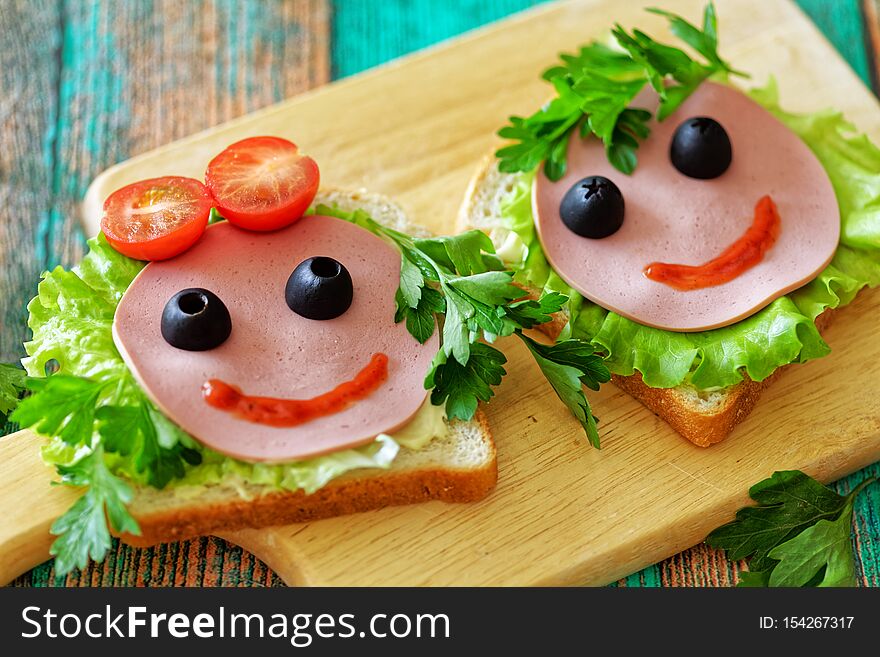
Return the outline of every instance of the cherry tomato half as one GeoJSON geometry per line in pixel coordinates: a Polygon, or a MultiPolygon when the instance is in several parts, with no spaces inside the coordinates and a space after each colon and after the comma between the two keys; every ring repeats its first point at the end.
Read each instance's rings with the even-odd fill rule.
{"type": "Polygon", "coordinates": [[[310,157],[300,154],[296,145],[282,138],[265,136],[244,139],[229,146],[209,163],[205,176],[207,186],[214,198],[220,214],[232,223],[242,228],[259,231],[271,231],[289,225],[301,217],[313,200],[319,186],[319,168],[310,157]]]}
{"type": "Polygon", "coordinates": [[[185,177],[169,176],[144,180],[125,186],[111,194],[104,203],[101,229],[111,246],[124,255],[141,260],[164,260],[175,256],[187,250],[197,242],[206,229],[213,201],[208,190],[200,181],[185,177]]]}

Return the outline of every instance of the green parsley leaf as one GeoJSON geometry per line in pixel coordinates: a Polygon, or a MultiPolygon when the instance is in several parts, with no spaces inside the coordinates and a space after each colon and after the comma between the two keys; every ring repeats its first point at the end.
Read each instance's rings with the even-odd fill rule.
{"type": "Polygon", "coordinates": [[[718,71],[728,71],[729,67],[716,57],[720,63],[715,65],[702,65],[693,60],[682,50],[656,42],[643,32],[635,29],[631,35],[618,25],[613,33],[619,44],[629,52],[634,59],[643,63],[646,68],[654,71],[648,80],[661,99],[657,117],[661,122],[675,111],[688,96],[706,79],[718,71]],[[675,80],[679,85],[666,85],[667,80],[675,80]]]}
{"type": "Polygon", "coordinates": [[[623,110],[618,116],[610,142],[606,144],[606,155],[613,166],[626,174],[631,174],[634,170],[637,163],[636,151],[639,144],[638,140],[647,138],[650,132],[646,122],[651,119],[651,114],[645,110],[628,108],[623,110]]]}
{"type": "Polygon", "coordinates": [[[425,285],[425,278],[418,266],[411,261],[405,254],[401,254],[401,269],[399,289],[401,298],[406,307],[413,308],[417,307],[421,298],[422,290],[425,285]]]}
{"type": "Polygon", "coordinates": [[[543,161],[545,173],[550,180],[558,180],[565,174],[568,142],[579,124],[582,139],[592,134],[604,142],[607,157],[614,167],[627,174],[631,174],[637,163],[636,153],[639,141],[647,137],[650,112],[629,106],[647,83],[661,96],[657,119],[664,120],[706,79],[712,75],[743,74],[731,68],[717,53],[717,20],[713,4],[709,3],[705,9],[702,31],[675,14],[659,10],[648,10],[668,18],[672,33],[704,58],[705,63],[694,60],[680,48],[660,43],[638,30],[628,32],[618,24],[611,33],[624,53],[598,43],[587,44],[576,54],[560,54],[561,64],[546,70],[542,77],[553,85],[557,96],[530,117],[510,117],[508,125],[499,130],[498,135],[513,142],[496,151],[499,170],[503,172],[534,171],[543,161]]]}
{"type": "Polygon", "coordinates": [[[426,388],[433,388],[431,395],[432,404],[440,405],[445,402],[448,417],[466,420],[473,417],[479,401],[487,402],[495,394],[491,387],[498,384],[506,373],[503,366],[507,361],[503,353],[491,346],[483,343],[471,344],[470,356],[464,365],[453,359],[447,360],[443,352],[439,352],[425,383],[426,388]]]}
{"type": "Polygon", "coordinates": [[[84,568],[90,558],[96,561],[102,560],[111,546],[111,539],[108,527],[108,520],[114,531],[140,535],[140,528],[125,506],[132,500],[132,489],[123,481],[112,474],[106,466],[102,449],[98,448],[72,465],[57,467],[65,485],[88,488],[66,513],[57,519],[51,527],[51,532],[58,537],[51,546],[50,553],[56,558],[55,567],[57,574],[65,574],[76,568],[84,568]]]}
{"type": "Polygon", "coordinates": [[[540,368],[558,396],[581,424],[591,445],[598,448],[600,444],[596,418],[592,415],[590,407],[583,392],[582,384],[597,391],[600,384],[610,380],[610,374],[601,357],[595,354],[592,346],[580,340],[565,340],[552,345],[541,344],[518,331],[517,334],[530,350],[540,368]]]}
{"type": "Polygon", "coordinates": [[[473,316],[468,320],[467,327],[473,336],[478,336],[481,330],[485,340],[492,343],[497,337],[511,335],[516,328],[516,324],[504,316],[504,310],[501,306],[486,304],[472,299],[468,301],[474,310],[473,316]]]}
{"type": "Polygon", "coordinates": [[[35,393],[20,402],[10,419],[45,436],[57,436],[70,446],[91,445],[95,420],[95,408],[107,384],[69,375],[56,374],[46,378],[33,378],[28,381],[28,388],[35,393]]]}
{"type": "Polygon", "coordinates": [[[769,553],[769,557],[779,562],[770,573],[768,585],[772,587],[799,587],[807,585],[821,573],[821,580],[813,586],[829,587],[856,586],[852,547],[850,539],[852,520],[852,499],[850,498],[837,520],[821,520],[806,529],[792,539],[773,548],[769,553]]]}
{"type": "Polygon", "coordinates": [[[466,276],[486,272],[486,267],[482,256],[483,252],[494,253],[494,246],[488,235],[478,230],[471,230],[457,235],[427,238],[417,238],[412,240],[415,248],[429,258],[433,263],[441,266],[449,273],[456,273],[461,276],[466,276]]]}
{"type": "Polygon", "coordinates": [[[475,311],[474,306],[452,288],[442,288],[446,299],[446,311],[442,335],[443,339],[442,350],[447,356],[451,355],[461,364],[465,364],[470,356],[470,344],[473,337],[467,321],[474,316],[475,311]]]}
{"type": "Polygon", "coordinates": [[[769,586],[769,581],[770,571],[753,571],[744,571],[739,573],[739,580],[737,584],[738,587],[748,587],[757,588],[769,586]]]}
{"type": "Polygon", "coordinates": [[[208,225],[221,222],[226,220],[220,213],[218,209],[213,206],[210,211],[208,225]]]}
{"type": "Polygon", "coordinates": [[[744,508],[737,512],[735,520],[713,531],[706,539],[710,546],[726,549],[731,559],[738,560],[751,557],[752,570],[768,570],[776,564],[767,556],[771,549],[796,535],[819,520],[837,517],[845,504],[846,499],[799,471],[781,471],[758,483],[749,490],[749,496],[760,505],[744,508]]]}
{"type": "Polygon", "coordinates": [[[105,406],[97,409],[94,415],[98,421],[98,431],[102,440],[102,445],[106,452],[116,453],[125,456],[131,455],[136,449],[136,442],[141,439],[143,416],[141,407],[133,406],[109,407],[105,406]]]}
{"type": "Polygon", "coordinates": [[[468,276],[451,277],[446,280],[447,284],[469,298],[491,306],[499,306],[523,296],[523,290],[512,283],[513,271],[490,271],[468,276]]]}
{"type": "Polygon", "coordinates": [[[708,545],[727,550],[729,558],[736,560],[749,558],[749,574],[741,579],[740,586],[822,586],[843,585],[852,581],[852,554],[849,540],[854,499],[860,490],[874,480],[869,478],[846,496],[841,496],[800,471],[780,471],[752,487],[748,493],[758,506],[744,508],[737,512],[735,520],[716,529],[705,539],[708,545]]]}
{"type": "Polygon", "coordinates": [[[197,465],[201,460],[200,454],[194,450],[189,450],[182,445],[178,437],[168,433],[171,422],[154,409],[151,403],[144,399],[139,406],[103,406],[97,410],[98,429],[105,451],[117,453],[125,456],[133,455],[136,471],[145,474],[150,485],[162,489],[173,479],[184,477],[186,461],[197,465]],[[157,431],[157,425],[163,428],[164,434],[157,431]],[[162,423],[159,416],[167,422],[162,423]]]}
{"type": "Polygon", "coordinates": [[[130,374],[118,380],[94,381],[83,377],[61,374],[56,374],[46,378],[32,378],[27,385],[34,393],[21,402],[11,419],[45,436],[56,436],[71,446],[93,446],[96,432],[104,451],[125,456],[132,456],[136,472],[143,473],[148,483],[158,488],[164,487],[170,480],[184,476],[184,462],[200,463],[200,454],[189,447],[190,438],[156,409],[129,380],[130,374]],[[127,404],[119,405],[113,403],[121,389],[126,391],[127,404]]]}
{"type": "Polygon", "coordinates": [[[26,389],[27,375],[25,371],[18,367],[12,364],[0,363],[0,419],[18,406],[20,394],[26,389]]]}
{"type": "MultiPolygon", "coordinates": [[[[594,389],[611,377],[601,359],[588,344],[571,340],[548,348],[522,335],[520,331],[552,320],[553,313],[559,312],[568,299],[562,294],[550,293],[537,300],[522,299],[524,291],[514,284],[512,272],[503,270],[503,265],[495,255],[492,240],[482,231],[471,231],[448,237],[414,238],[379,224],[362,211],[348,212],[335,207],[318,206],[317,212],[351,221],[392,243],[401,253],[401,280],[395,296],[396,305],[395,322],[405,321],[409,333],[423,344],[433,335],[437,322],[435,315],[443,313],[442,345],[425,380],[425,387],[432,390],[431,398],[434,405],[446,404],[447,415],[452,418],[471,419],[479,401],[488,401],[493,394],[492,387],[502,380],[506,359],[500,351],[478,340],[493,342],[496,338],[517,333],[527,344],[557,393],[583,425],[591,443],[598,446],[596,423],[582,390],[582,384],[594,389]]],[[[554,132],[558,137],[573,124],[561,130],[555,118],[569,111],[566,107],[565,80],[552,78],[563,96],[548,106],[538,120],[545,122],[541,130],[554,132]]],[[[623,128],[629,134],[646,136],[648,115],[640,110],[624,110],[623,128]]],[[[587,65],[592,57],[608,62],[621,61],[621,55],[603,47],[582,50],[582,60],[564,59],[571,66],[587,65]]],[[[522,152],[517,157],[532,157],[522,152]]]]}
{"type": "Polygon", "coordinates": [[[53,526],[51,531],[60,537],[53,543],[52,554],[58,558],[56,569],[63,573],[75,567],[83,567],[90,556],[97,560],[102,559],[111,544],[106,517],[117,531],[136,533],[139,528],[124,506],[132,499],[129,486],[111,473],[104,459],[105,452],[131,458],[134,468],[129,474],[141,473],[146,482],[160,489],[172,479],[185,476],[185,463],[196,464],[201,463],[201,453],[191,447],[191,439],[155,408],[128,380],[129,376],[100,381],[64,374],[56,374],[46,378],[31,378],[27,387],[34,392],[19,404],[11,419],[44,435],[56,436],[70,446],[92,450],[72,465],[56,465],[63,483],[89,488],[53,526]],[[122,396],[139,403],[119,406],[111,403],[122,396]]]}
{"type": "Polygon", "coordinates": [[[436,325],[435,314],[441,314],[445,312],[445,302],[443,294],[427,286],[422,289],[420,298],[415,308],[404,307],[401,315],[400,305],[396,321],[400,321],[405,318],[408,331],[423,345],[434,333],[436,325]]]}
{"type": "Polygon", "coordinates": [[[557,96],[534,115],[526,119],[519,117],[510,117],[510,125],[498,131],[501,137],[519,142],[500,149],[497,154],[500,159],[499,166],[500,170],[509,172],[530,171],[536,168],[542,161],[546,161],[545,168],[553,170],[553,175],[561,177],[565,171],[565,152],[571,133],[582,118],[581,106],[582,98],[572,90],[570,80],[563,76],[559,77],[548,76],[549,70],[544,74],[557,91],[557,96]]]}
{"type": "MultiPolygon", "coordinates": [[[[430,268],[430,272],[422,272],[426,280],[436,281],[439,285],[438,293],[445,299],[445,304],[432,295],[420,309],[417,305],[415,312],[403,308],[406,300],[402,282],[397,298],[397,322],[406,318],[409,332],[422,342],[431,336],[425,332],[433,325],[427,315],[445,311],[443,330],[443,349],[447,357],[451,355],[461,364],[466,364],[470,354],[470,345],[482,336],[491,341],[499,335],[509,335],[515,327],[504,318],[499,306],[522,295],[522,290],[512,284],[512,273],[497,270],[495,260],[487,257],[495,253],[490,237],[479,231],[472,231],[449,237],[414,239],[387,229],[382,229],[383,233],[394,241],[405,256],[421,262],[419,269],[430,268]]],[[[422,294],[431,289],[425,281],[422,294]]]]}
{"type": "Polygon", "coordinates": [[[561,311],[569,297],[556,292],[552,292],[543,295],[539,300],[527,299],[507,305],[504,310],[506,315],[518,324],[522,329],[529,329],[539,324],[550,322],[554,313],[561,311]]]}
{"type": "Polygon", "coordinates": [[[718,70],[726,70],[733,74],[745,76],[743,72],[731,69],[728,64],[721,59],[717,52],[717,17],[714,6],[711,2],[704,8],[703,24],[702,31],[684,19],[670,12],[656,8],[647,8],[648,12],[665,17],[669,20],[670,31],[678,38],[690,46],[718,70]]]}

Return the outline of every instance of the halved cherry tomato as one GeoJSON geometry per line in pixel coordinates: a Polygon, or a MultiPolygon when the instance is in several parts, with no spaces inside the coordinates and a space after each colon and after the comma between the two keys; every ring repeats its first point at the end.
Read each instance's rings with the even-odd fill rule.
{"type": "Polygon", "coordinates": [[[169,176],[140,181],[121,188],[109,196],[104,204],[101,228],[111,246],[124,255],[141,260],[164,260],[175,256],[185,251],[195,244],[205,231],[213,203],[210,193],[200,181],[185,177],[169,176]]]}
{"type": "Polygon", "coordinates": [[[319,186],[319,172],[317,164],[310,157],[300,154],[296,145],[289,141],[276,137],[265,136],[248,138],[230,145],[209,163],[205,176],[207,186],[214,198],[220,214],[232,223],[242,228],[259,231],[271,231],[289,225],[301,217],[313,200],[319,186]]]}

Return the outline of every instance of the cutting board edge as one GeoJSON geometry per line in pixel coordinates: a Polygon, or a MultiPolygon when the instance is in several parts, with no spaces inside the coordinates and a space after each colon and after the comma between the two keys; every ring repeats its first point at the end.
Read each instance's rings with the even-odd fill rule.
{"type": "MultiPolygon", "coordinates": [[[[753,504],[745,489],[726,500],[720,500],[711,506],[693,510],[685,515],[684,521],[690,530],[672,544],[660,540],[667,537],[666,529],[658,529],[647,538],[642,535],[608,549],[589,555],[590,566],[584,561],[547,576],[527,579],[513,583],[494,581],[478,582],[478,586],[528,586],[545,587],[568,586],[605,586],[635,573],[668,557],[700,544],[711,530],[733,519],[735,512],[741,508],[753,504]],[[625,561],[620,560],[621,551],[631,554],[642,551],[646,542],[651,543],[650,536],[657,536],[656,548],[636,558],[625,561]],[[603,575],[597,578],[591,574],[596,571],[603,571],[603,575]],[[708,524],[712,526],[708,529],[697,529],[708,524]],[[707,518],[714,518],[713,523],[706,523],[707,518]]],[[[273,569],[285,583],[291,586],[342,586],[383,585],[398,587],[437,585],[427,581],[394,581],[389,584],[365,583],[354,580],[324,579],[304,568],[296,555],[289,553],[272,553],[272,544],[276,541],[273,531],[285,531],[280,528],[271,527],[258,530],[244,530],[236,532],[221,532],[218,536],[250,551],[273,569]]],[[[873,427],[860,434],[860,439],[866,442],[871,441],[871,447],[859,453],[848,452],[842,460],[838,455],[818,452],[814,460],[800,469],[826,485],[854,473],[876,462],[880,455],[880,427],[873,427]]],[[[442,581],[441,586],[474,585],[472,581],[467,582],[442,581]]],[[[735,433],[728,440],[736,440],[735,433]]]]}
{"type": "MultiPolygon", "coordinates": [[[[433,54],[433,49],[426,52],[422,52],[410,57],[395,61],[377,70],[370,71],[354,78],[350,78],[334,84],[341,85],[347,82],[353,83],[359,79],[367,78],[371,75],[378,75],[382,73],[384,69],[402,65],[410,59],[415,59],[421,56],[428,56],[433,54]]],[[[94,186],[104,175],[112,172],[117,169],[143,158],[156,154],[157,151],[164,151],[182,142],[174,142],[164,146],[159,149],[147,152],[132,159],[126,162],[115,165],[100,175],[89,188],[90,194],[94,186]]],[[[305,95],[286,100],[279,104],[266,108],[259,112],[265,112],[275,109],[280,111],[297,103],[306,101],[311,95],[321,91],[326,92],[330,92],[335,86],[331,85],[305,95]],[[286,106],[282,109],[280,105],[286,106]]],[[[253,114],[240,117],[226,124],[212,128],[201,133],[198,133],[182,140],[184,142],[189,139],[194,139],[226,126],[231,126],[239,121],[244,121],[255,118],[253,114]]],[[[440,49],[453,45],[446,41],[435,48],[440,49]]],[[[482,29],[488,29],[499,26],[497,24],[482,29]]],[[[548,11],[553,5],[542,8],[548,11]]],[[[96,199],[98,203],[97,207],[100,207],[100,199],[96,199]]],[[[302,576],[307,578],[307,573],[301,573],[302,576]]],[[[855,74],[850,70],[852,77],[855,78],[855,74]]],[[[877,103],[876,99],[872,99],[873,104],[877,103]]],[[[810,26],[820,35],[814,26],[810,26]]],[[[478,36],[476,35],[465,35],[468,36],[478,36]]],[[[821,38],[827,42],[822,36],[821,38]]],[[[862,84],[860,80],[858,84],[862,84]]]]}
{"type": "MultiPolygon", "coordinates": [[[[708,533],[703,531],[696,532],[692,531],[688,536],[692,537],[697,536],[695,540],[678,540],[671,555],[668,547],[661,547],[642,558],[633,560],[625,567],[621,564],[616,565],[621,549],[636,550],[644,541],[642,536],[624,545],[617,544],[613,556],[610,550],[598,558],[606,563],[608,578],[593,579],[584,569],[576,566],[555,576],[539,579],[534,585],[541,586],[601,586],[611,584],[669,557],[702,543],[708,533]]],[[[867,453],[821,472],[821,463],[803,467],[803,471],[823,483],[827,485],[852,474],[876,462],[880,455],[880,429],[872,437],[875,444],[870,456],[867,453]]],[[[711,528],[713,529],[733,519],[736,511],[745,506],[755,505],[744,490],[737,501],[734,497],[729,501],[720,503],[710,509],[705,508],[693,511],[691,517],[695,519],[708,517],[718,518],[711,528]]],[[[660,536],[661,530],[657,530],[656,534],[660,536]]]]}

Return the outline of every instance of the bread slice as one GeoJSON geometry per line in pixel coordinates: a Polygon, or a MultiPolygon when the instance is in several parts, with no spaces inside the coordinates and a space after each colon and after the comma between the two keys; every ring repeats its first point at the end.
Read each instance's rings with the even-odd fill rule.
{"type": "Polygon", "coordinates": [[[179,495],[172,489],[137,488],[130,509],[141,527],[141,536],[125,535],[122,540],[132,545],[145,546],[245,528],[256,528],[308,521],[399,505],[435,500],[450,502],[473,502],[484,498],[493,490],[497,479],[496,451],[485,415],[479,410],[471,421],[449,421],[447,437],[433,441],[419,451],[402,448],[389,469],[371,469],[353,470],[332,481],[314,493],[280,491],[263,485],[243,485],[230,481],[201,487],[197,495],[179,495]]]}
{"type": "MultiPolygon", "coordinates": [[[[497,481],[496,451],[486,416],[479,410],[471,421],[447,421],[448,434],[417,451],[402,447],[389,469],[363,469],[351,471],[333,480],[314,493],[281,491],[270,486],[245,484],[235,479],[188,489],[136,487],[129,509],[140,525],[141,536],[122,535],[124,542],[136,546],[146,546],[246,528],[256,528],[307,521],[398,505],[437,500],[448,502],[471,502],[480,500],[491,492],[497,481]]],[[[397,230],[417,235],[429,235],[425,229],[410,224],[403,210],[383,196],[363,191],[353,192],[330,190],[320,192],[315,202],[338,206],[348,211],[362,207],[376,220],[397,230]]]]}
{"type": "MultiPolygon", "coordinates": [[[[652,411],[685,438],[698,446],[707,447],[724,439],[753,409],[762,391],[780,376],[788,366],[779,369],[761,383],[748,379],[726,389],[705,392],[688,385],[665,389],[646,386],[638,372],[631,376],[612,375],[613,382],[652,411]]],[[[488,233],[497,247],[508,238],[508,231],[495,226],[494,218],[500,214],[501,204],[514,189],[515,174],[507,174],[498,171],[493,155],[485,157],[471,180],[458,216],[458,230],[476,228],[488,233]]],[[[553,322],[537,327],[552,339],[556,339],[569,319],[560,312],[553,322]]],[[[821,332],[831,323],[832,311],[826,311],[815,322],[821,332]]],[[[537,297],[539,290],[526,289],[530,296],[537,297]]]]}

